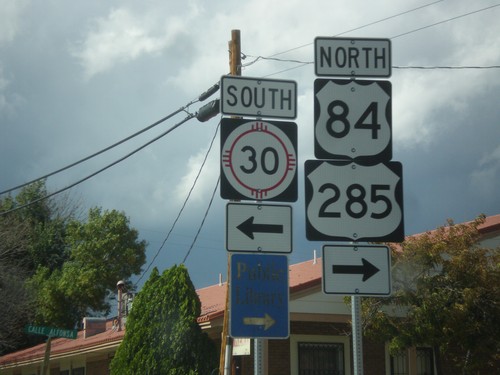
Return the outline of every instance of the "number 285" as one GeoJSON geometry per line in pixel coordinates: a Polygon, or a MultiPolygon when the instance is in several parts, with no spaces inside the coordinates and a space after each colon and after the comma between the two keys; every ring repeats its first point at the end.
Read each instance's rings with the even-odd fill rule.
{"type": "MultiPolygon", "coordinates": [[[[376,184],[370,185],[370,192],[368,198],[366,189],[361,184],[350,184],[347,188],[345,192],[347,199],[345,206],[345,213],[351,217],[359,220],[369,214],[372,219],[382,219],[388,217],[392,210],[392,204],[390,198],[381,193],[385,191],[390,191],[390,185],[376,184]],[[384,209],[378,212],[369,212],[369,207],[367,199],[374,204],[381,202],[384,209]]],[[[319,189],[319,193],[325,193],[330,190],[333,195],[322,204],[319,211],[319,217],[326,218],[341,218],[341,210],[335,210],[335,207],[342,196],[341,189],[336,185],[332,183],[325,183],[319,189]]]]}

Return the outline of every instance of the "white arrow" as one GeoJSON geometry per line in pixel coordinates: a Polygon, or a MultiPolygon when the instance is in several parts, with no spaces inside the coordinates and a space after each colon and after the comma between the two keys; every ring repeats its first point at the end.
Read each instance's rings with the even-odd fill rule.
{"type": "Polygon", "coordinates": [[[249,317],[243,318],[243,321],[244,325],[251,325],[264,326],[264,330],[268,329],[275,324],[275,320],[269,315],[265,313],[264,317],[249,317]]]}

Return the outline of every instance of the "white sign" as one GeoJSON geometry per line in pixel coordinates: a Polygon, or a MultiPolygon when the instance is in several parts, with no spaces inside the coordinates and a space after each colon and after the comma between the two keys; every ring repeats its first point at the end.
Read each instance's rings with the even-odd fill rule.
{"type": "Polygon", "coordinates": [[[371,245],[325,245],[323,248],[323,291],[328,294],[359,295],[391,295],[391,272],[390,251],[387,246],[371,245]]]}
{"type": "Polygon", "coordinates": [[[392,148],[391,83],[387,81],[369,81],[337,80],[317,79],[314,84],[315,98],[315,157],[321,159],[329,159],[348,158],[363,161],[363,164],[374,164],[391,160],[392,156],[392,148]]]}
{"type": "Polygon", "coordinates": [[[391,73],[391,44],[390,39],[358,38],[347,38],[317,37],[315,40],[315,71],[317,76],[361,77],[390,77],[391,73]]]}
{"type": "Polygon", "coordinates": [[[283,80],[276,80],[235,76],[223,76],[221,79],[221,113],[226,115],[254,117],[261,118],[273,118],[294,119],[297,115],[297,83],[293,81],[283,80]]]}
{"type": "Polygon", "coordinates": [[[404,238],[402,185],[402,167],[400,162],[391,162],[369,166],[362,166],[354,163],[337,161],[307,160],[305,164],[306,233],[306,237],[310,240],[351,240],[401,242],[404,238]]]}
{"type": "Polygon", "coordinates": [[[221,125],[221,198],[228,199],[271,200],[282,201],[297,201],[297,124],[289,122],[275,122],[253,121],[238,119],[223,119],[221,125]]]}
{"type": "Polygon", "coordinates": [[[226,207],[226,247],[228,251],[264,252],[289,253],[292,251],[292,210],[291,206],[281,205],[269,205],[228,203],[226,207]]]}
{"type": "Polygon", "coordinates": [[[233,351],[232,352],[233,356],[237,356],[250,355],[251,353],[251,340],[248,338],[234,338],[232,342],[233,351]]]}

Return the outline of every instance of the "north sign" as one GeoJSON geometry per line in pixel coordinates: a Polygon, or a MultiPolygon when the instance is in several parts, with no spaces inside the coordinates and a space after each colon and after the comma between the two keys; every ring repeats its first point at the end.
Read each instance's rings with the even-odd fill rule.
{"type": "Polygon", "coordinates": [[[290,122],[285,122],[237,119],[222,119],[221,126],[221,186],[220,190],[222,199],[243,200],[263,200],[293,202],[297,200],[298,191],[297,184],[297,124],[290,122]]]}
{"type": "Polygon", "coordinates": [[[315,40],[315,72],[317,76],[326,76],[349,77],[353,78],[360,77],[390,77],[391,73],[391,44],[390,39],[360,38],[317,37],[315,40]]]}
{"type": "Polygon", "coordinates": [[[390,251],[387,246],[377,245],[325,245],[323,248],[323,291],[328,294],[357,295],[375,295],[386,296],[391,294],[391,272],[390,251]]]}
{"type": "Polygon", "coordinates": [[[232,254],[230,262],[231,269],[230,274],[230,333],[231,337],[255,338],[287,338],[289,334],[289,297],[288,260],[287,255],[265,254],[232,254]]]}
{"type": "Polygon", "coordinates": [[[321,159],[351,159],[360,164],[369,165],[392,160],[392,130],[391,85],[390,81],[356,80],[340,80],[316,79],[314,83],[315,101],[314,107],[315,123],[315,157],[321,159]]]}
{"type": "Polygon", "coordinates": [[[292,250],[292,207],[288,205],[272,205],[252,204],[228,203],[226,207],[226,249],[230,251],[276,253],[290,253],[292,250]]]}
{"type": "Polygon", "coordinates": [[[404,238],[402,167],[400,162],[390,162],[369,166],[363,166],[351,162],[312,160],[306,160],[305,165],[306,234],[307,239],[311,240],[356,241],[376,241],[401,242],[404,238]]]}
{"type": "Polygon", "coordinates": [[[223,76],[221,79],[221,113],[225,115],[262,118],[272,118],[293,119],[297,117],[297,84],[295,81],[266,79],[236,76],[223,76]]]}

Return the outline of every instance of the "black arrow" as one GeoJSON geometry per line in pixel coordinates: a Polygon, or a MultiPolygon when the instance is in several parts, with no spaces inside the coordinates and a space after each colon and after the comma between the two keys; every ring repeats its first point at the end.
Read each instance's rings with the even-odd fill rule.
{"type": "Polygon", "coordinates": [[[263,233],[276,233],[278,234],[283,233],[283,225],[269,224],[254,224],[254,217],[252,216],[236,227],[247,236],[252,239],[254,239],[254,233],[258,232],[263,233]]]}
{"type": "Polygon", "coordinates": [[[363,282],[367,280],[378,272],[380,272],[378,268],[368,261],[362,257],[362,265],[332,265],[332,272],[339,274],[363,274],[363,282]]]}

